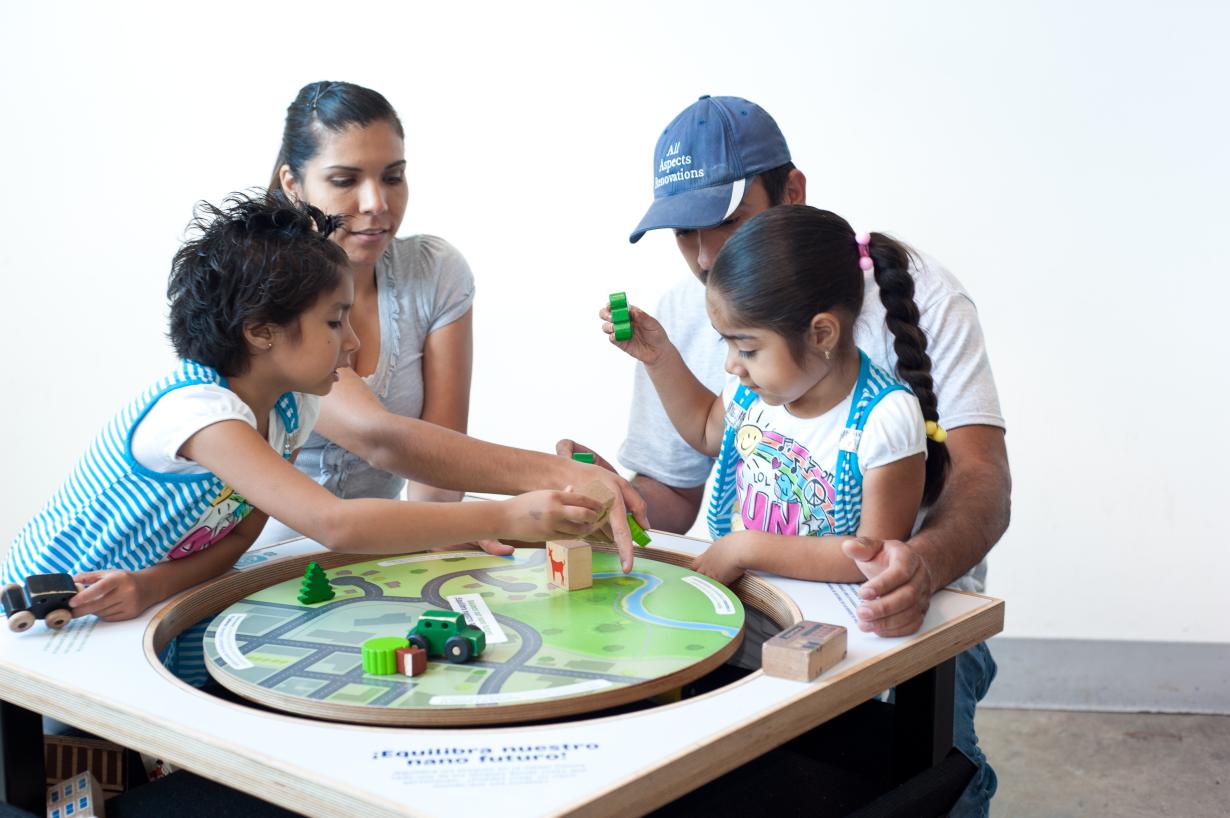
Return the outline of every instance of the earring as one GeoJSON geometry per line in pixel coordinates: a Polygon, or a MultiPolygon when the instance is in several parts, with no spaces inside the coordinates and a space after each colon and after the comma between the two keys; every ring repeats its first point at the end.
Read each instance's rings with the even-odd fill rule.
{"type": "Polygon", "coordinates": [[[271,350],[273,345],[272,342],[267,342],[266,348],[267,350],[271,350]]]}
{"type": "Polygon", "coordinates": [[[825,360],[827,361],[831,360],[832,356],[832,351],[830,347],[829,349],[825,349],[824,354],[825,360]]]}

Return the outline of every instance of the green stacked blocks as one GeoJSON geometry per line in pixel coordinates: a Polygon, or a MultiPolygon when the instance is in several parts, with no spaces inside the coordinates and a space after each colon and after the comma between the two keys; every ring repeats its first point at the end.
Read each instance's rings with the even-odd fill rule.
{"type": "Polygon", "coordinates": [[[622,292],[610,294],[609,301],[611,312],[611,320],[614,325],[614,336],[616,341],[627,341],[632,339],[633,332],[626,294],[622,292]]]}
{"type": "Polygon", "coordinates": [[[388,636],[368,639],[361,645],[361,659],[364,672],[373,675],[390,675],[397,672],[397,650],[407,648],[410,643],[405,637],[388,636]]]}

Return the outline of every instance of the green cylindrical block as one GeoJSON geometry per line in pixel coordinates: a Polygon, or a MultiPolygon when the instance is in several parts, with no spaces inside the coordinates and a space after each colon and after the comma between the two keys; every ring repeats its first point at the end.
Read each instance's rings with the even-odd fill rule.
{"type": "Polygon", "coordinates": [[[593,452],[576,452],[572,454],[572,460],[589,464],[593,464],[595,461],[593,452]]]}
{"type": "Polygon", "coordinates": [[[623,308],[627,308],[627,298],[624,292],[610,294],[609,303],[612,310],[623,308]]]}
{"type": "Polygon", "coordinates": [[[408,640],[402,637],[390,637],[375,637],[364,642],[361,648],[361,658],[364,672],[374,675],[388,675],[397,673],[396,650],[410,646],[408,640]]]}
{"type": "Polygon", "coordinates": [[[631,323],[614,323],[614,336],[617,341],[627,341],[633,339],[633,331],[631,323]]]}
{"type": "Polygon", "coordinates": [[[626,323],[631,323],[629,308],[624,308],[612,308],[611,313],[611,320],[613,324],[626,323]]]}

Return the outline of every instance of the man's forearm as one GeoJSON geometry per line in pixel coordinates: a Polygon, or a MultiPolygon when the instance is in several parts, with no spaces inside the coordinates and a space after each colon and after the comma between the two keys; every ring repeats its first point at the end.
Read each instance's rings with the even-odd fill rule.
{"type": "Polygon", "coordinates": [[[938,501],[928,512],[922,528],[907,542],[923,559],[930,572],[933,592],[951,584],[982,560],[1004,533],[1009,523],[1011,480],[1005,456],[1001,462],[983,462],[966,464],[951,471],[938,501]]]}
{"type": "Polygon", "coordinates": [[[632,480],[632,485],[646,501],[649,517],[655,529],[684,535],[691,528],[697,517],[703,497],[704,485],[688,488],[673,488],[645,475],[636,474],[632,480]]]}

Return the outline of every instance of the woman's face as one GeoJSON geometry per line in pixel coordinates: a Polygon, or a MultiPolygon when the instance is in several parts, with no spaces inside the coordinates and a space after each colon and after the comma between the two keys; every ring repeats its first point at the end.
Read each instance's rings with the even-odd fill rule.
{"type": "Polygon", "coordinates": [[[294,180],[287,165],[280,172],[285,193],[319,208],[327,214],[347,216],[341,227],[332,237],[347,253],[351,263],[356,269],[372,269],[398,231],[407,206],[408,194],[405,178],[404,141],[388,121],[373,121],[366,126],[352,125],[339,132],[322,129],[318,154],[303,166],[301,179],[294,180]]]}

